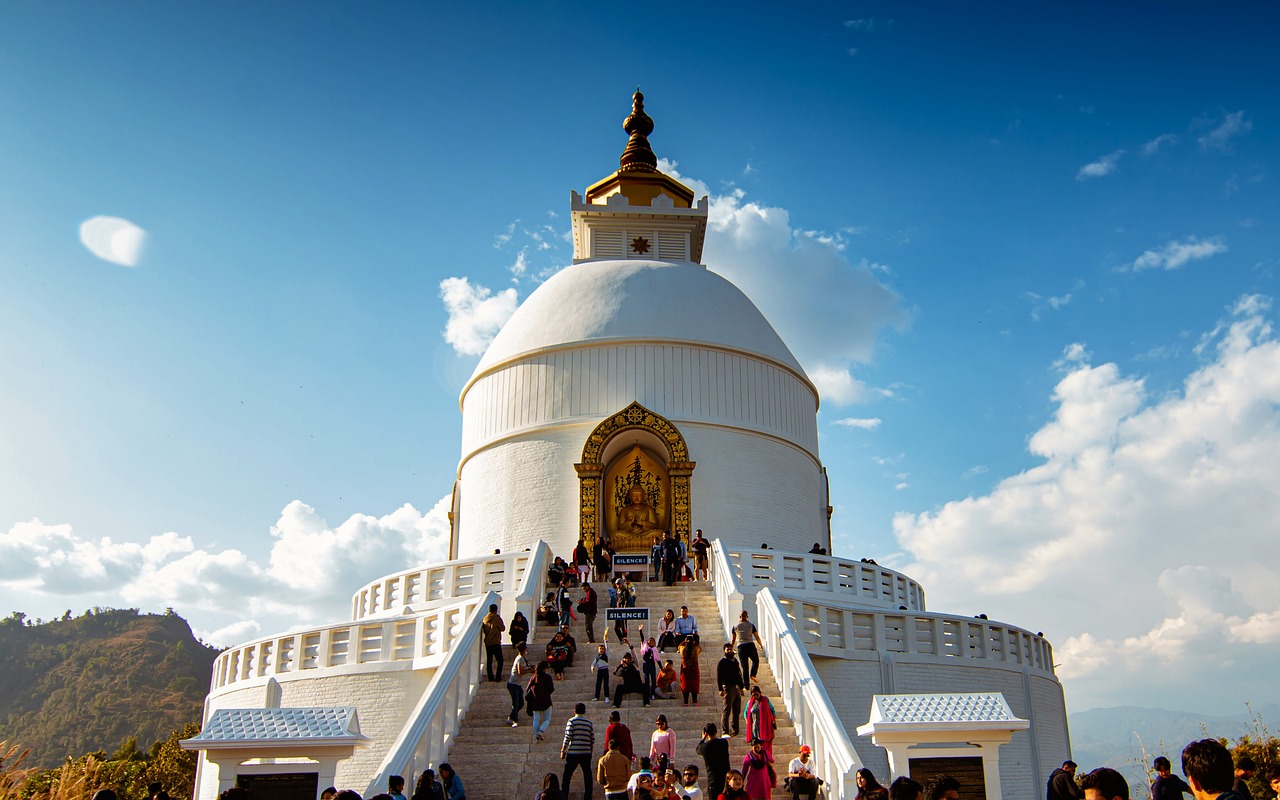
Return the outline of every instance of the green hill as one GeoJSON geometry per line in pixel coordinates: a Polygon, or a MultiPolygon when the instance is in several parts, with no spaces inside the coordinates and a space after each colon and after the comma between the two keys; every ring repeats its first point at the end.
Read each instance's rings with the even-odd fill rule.
{"type": "Polygon", "coordinates": [[[52,766],[90,751],[114,751],[126,737],[135,736],[143,749],[188,722],[199,722],[213,662],[219,651],[196,641],[186,620],[170,612],[163,615],[141,614],[135,609],[98,610],[80,616],[32,625],[20,612],[0,621],[0,739],[30,748],[29,765],[52,766]]]}

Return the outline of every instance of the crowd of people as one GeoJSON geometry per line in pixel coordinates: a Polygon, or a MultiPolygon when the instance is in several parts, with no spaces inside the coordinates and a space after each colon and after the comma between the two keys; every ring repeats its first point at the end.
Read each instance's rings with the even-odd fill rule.
{"type": "MultiPolygon", "coordinates": [[[[702,692],[701,639],[697,621],[686,606],[667,610],[646,637],[645,624],[638,624],[638,645],[631,643],[629,622],[620,618],[596,640],[595,622],[602,600],[591,583],[591,575],[609,576],[613,553],[597,544],[591,553],[580,540],[569,562],[557,556],[547,574],[554,589],[537,610],[537,620],[553,628],[551,639],[536,654],[529,640],[532,624],[518,611],[507,624],[492,604],[481,624],[488,681],[505,681],[511,702],[508,725],[519,728],[522,711],[529,719],[533,741],[547,741],[557,684],[578,658],[578,642],[571,631],[580,620],[592,658],[588,665],[594,686],[590,702],[613,703],[607,727],[599,742],[585,702],[575,702],[573,715],[565,722],[560,751],[563,771],[546,773],[533,800],[569,800],[575,773],[581,772],[583,800],[592,800],[596,782],[608,800],[770,800],[779,786],[795,800],[816,800],[824,784],[808,746],[801,746],[780,776],[773,747],[777,724],[774,706],[759,686],[758,669],[765,646],[747,611],[742,612],[716,665],[713,684],[721,702],[719,721],[704,724],[695,751],[704,764],[676,764],[677,735],[664,713],[656,716],[647,749],[638,748],[619,711],[628,695],[638,695],[643,708],[658,700],[681,700],[684,706],[698,706],[702,692]],[[731,760],[729,741],[741,735],[750,746],[738,765],[731,760]],[[502,639],[505,632],[516,655],[507,670],[502,639]],[[613,631],[616,665],[608,643],[613,631]],[[569,589],[582,591],[576,601],[569,589]]],[[[1168,757],[1155,758],[1150,800],[1180,800],[1185,793],[1199,800],[1254,800],[1246,783],[1257,769],[1248,757],[1234,762],[1230,753],[1218,740],[1206,739],[1190,743],[1181,754],[1186,781],[1174,774],[1168,757]]],[[[1045,800],[1131,800],[1129,785],[1118,771],[1103,766],[1077,778],[1077,764],[1067,760],[1048,779],[1045,800]]],[[[856,770],[857,800],[959,800],[962,784],[950,775],[934,775],[923,783],[901,775],[885,786],[866,768],[856,770]]],[[[655,539],[651,555],[651,580],[706,580],[709,545],[699,529],[690,549],[668,533],[655,539]],[[691,569],[687,564],[690,550],[695,558],[691,569]]],[[[463,781],[447,762],[419,775],[411,796],[404,795],[405,779],[391,775],[387,789],[369,800],[466,800],[463,781]]],[[[608,608],[635,608],[638,589],[624,573],[608,583],[608,608]]],[[[328,788],[321,800],[362,800],[355,791],[328,788]]],[[[245,788],[235,788],[220,794],[220,800],[252,800],[245,788]]],[[[1280,800],[1280,767],[1272,767],[1265,777],[1280,800]]]]}

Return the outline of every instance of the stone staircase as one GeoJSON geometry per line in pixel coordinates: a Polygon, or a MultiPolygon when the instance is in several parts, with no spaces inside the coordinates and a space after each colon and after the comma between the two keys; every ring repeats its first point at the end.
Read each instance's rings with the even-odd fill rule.
{"type": "MultiPolygon", "coordinates": [[[[588,643],[581,618],[570,629],[579,646],[574,663],[556,685],[551,723],[543,743],[533,739],[530,717],[522,711],[518,728],[509,727],[510,696],[503,682],[482,682],[447,760],[463,780],[469,800],[503,800],[532,798],[540,789],[546,772],[562,775],[563,763],[559,757],[565,723],[577,702],[584,702],[596,732],[596,746],[591,765],[593,773],[604,744],[603,738],[613,704],[592,701],[594,678],[589,667],[597,647],[588,643]]],[[[715,668],[728,637],[720,619],[709,582],[684,582],[668,588],[659,583],[638,584],[637,606],[650,608],[651,622],[646,624],[646,634],[667,609],[687,605],[698,623],[703,649],[700,659],[701,689],[698,706],[684,706],[678,693],[674,699],[655,699],[649,708],[643,707],[640,695],[624,695],[620,711],[622,720],[631,730],[637,756],[647,753],[657,714],[665,714],[677,737],[676,768],[696,763],[702,776],[699,784],[706,790],[706,766],[695,750],[706,722],[720,723],[721,701],[715,687],[715,668]]],[[[774,746],[775,770],[780,774],[775,797],[786,797],[781,788],[787,765],[799,747],[789,714],[780,699],[768,662],[762,660],[758,676],[763,691],[771,700],[778,717],[774,746]]],[[[530,637],[530,654],[539,656],[554,631],[540,623],[530,637]]],[[[731,764],[738,769],[749,748],[741,735],[730,741],[731,764]]],[[[611,665],[616,666],[623,651],[610,634],[609,650],[611,665]]],[[[573,779],[569,800],[583,796],[580,770],[573,779]]],[[[598,643],[606,625],[603,606],[595,624],[598,643]]],[[[515,652],[504,646],[507,670],[515,652]]],[[[596,783],[593,797],[604,798],[603,789],[596,783]]],[[[635,623],[631,623],[632,641],[639,642],[635,623]]],[[[678,656],[669,649],[668,656],[678,664],[678,656]]],[[[611,676],[611,689],[618,678],[611,676]]]]}

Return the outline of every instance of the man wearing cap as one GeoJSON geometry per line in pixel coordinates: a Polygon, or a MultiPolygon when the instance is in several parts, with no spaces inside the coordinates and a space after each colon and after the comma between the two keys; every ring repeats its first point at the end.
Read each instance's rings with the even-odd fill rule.
{"type": "Polygon", "coordinates": [[[798,800],[802,796],[807,797],[811,800],[816,800],[819,786],[817,777],[813,771],[813,765],[811,757],[812,751],[809,745],[801,745],[798,757],[791,760],[788,767],[789,789],[794,800],[798,800]]]}

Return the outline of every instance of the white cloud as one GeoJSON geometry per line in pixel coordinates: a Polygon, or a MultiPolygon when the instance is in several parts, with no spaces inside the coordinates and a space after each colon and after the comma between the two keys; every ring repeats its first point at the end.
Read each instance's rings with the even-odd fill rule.
{"type": "Polygon", "coordinates": [[[869,394],[865,384],[852,376],[848,369],[819,365],[807,371],[811,379],[817,388],[821,400],[839,405],[846,405],[867,401],[869,394]]]}
{"type": "Polygon", "coordinates": [[[1119,161],[1126,151],[1122,149],[1118,149],[1091,162],[1081,167],[1075,179],[1080,180],[1107,176],[1115,172],[1119,161]]]}
{"type": "Polygon", "coordinates": [[[1173,146],[1177,142],[1179,137],[1175,134],[1171,133],[1164,133],[1144,143],[1140,148],[1140,152],[1143,157],[1151,157],[1157,154],[1163,149],[1173,146]]]}
{"type": "Polygon", "coordinates": [[[873,31],[875,28],[875,19],[852,19],[845,21],[844,26],[852,30],[873,31]]]}
{"type": "Polygon", "coordinates": [[[1039,321],[1044,310],[1057,310],[1069,304],[1073,298],[1073,293],[1069,292],[1062,295],[1045,297],[1033,292],[1026,292],[1025,296],[1033,303],[1030,315],[1034,321],[1039,321]]]}
{"type": "Polygon", "coordinates": [[[497,333],[514,312],[517,304],[517,293],[512,287],[494,294],[486,286],[472,285],[466,277],[451,277],[440,282],[440,295],[449,314],[444,338],[461,355],[481,355],[497,333]]]}
{"type": "Polygon", "coordinates": [[[48,525],[36,520],[19,523],[0,535],[0,601],[14,608],[27,608],[35,615],[56,613],[74,596],[79,603],[115,607],[134,606],[153,611],[171,607],[190,620],[205,641],[224,646],[257,634],[346,619],[352,590],[395,570],[444,561],[447,557],[449,496],[444,497],[425,515],[407,504],[381,517],[357,513],[333,528],[310,507],[297,500],[286,506],[271,531],[271,550],[257,557],[236,549],[196,549],[190,539],[168,531],[141,543],[91,539],[75,533],[70,525],[48,525]]]}
{"type": "Polygon", "coordinates": [[[732,281],[754,301],[802,363],[826,400],[840,405],[866,399],[868,389],[848,372],[851,364],[870,360],[880,328],[904,329],[910,321],[898,294],[876,276],[888,273],[888,267],[861,258],[855,262],[843,253],[848,244],[845,232],[825,233],[793,228],[788,210],[751,202],[739,187],[722,194],[713,194],[703,181],[680,174],[676,164],[662,159],[658,168],[688,185],[697,196],[710,195],[708,232],[703,259],[707,266],[732,281]]]}
{"type": "Polygon", "coordinates": [[[1195,237],[1189,237],[1183,241],[1170,241],[1159,248],[1146,250],[1130,266],[1134,272],[1158,268],[1168,270],[1178,269],[1191,261],[1204,259],[1227,251],[1228,247],[1218,238],[1200,240],[1195,237]]]}
{"type": "Polygon", "coordinates": [[[962,612],[995,611],[1008,622],[1050,631],[1073,706],[1160,703],[1160,695],[1197,681],[1212,685],[1205,697],[1232,703],[1265,695],[1272,689],[1254,666],[1280,659],[1280,540],[1274,528],[1280,511],[1280,346],[1273,334],[1266,297],[1242,297],[1202,349],[1208,361],[1186,377],[1180,393],[1150,398],[1140,377],[1126,376],[1116,364],[1090,365],[1082,345],[1067,347],[1066,372],[1054,391],[1057,413],[1029,439],[1029,451],[1042,460],[1037,466],[1001,480],[989,494],[948,503],[937,511],[896,516],[895,535],[917,561],[905,570],[928,586],[937,605],[962,612]]]}
{"type": "Polygon", "coordinates": [[[1228,150],[1233,140],[1248,133],[1252,127],[1252,121],[1246,118],[1243,109],[1225,115],[1222,121],[1210,131],[1197,139],[1201,149],[1207,150],[1211,148],[1221,150],[1228,150]]]}
{"type": "Polygon", "coordinates": [[[137,266],[143,254],[147,238],[146,231],[127,219],[109,216],[95,216],[83,222],[79,229],[79,237],[82,244],[95,256],[112,263],[129,267],[137,266]]]}
{"type": "Polygon", "coordinates": [[[836,419],[833,424],[845,427],[867,430],[876,430],[882,423],[881,418],[849,418],[836,419]]]}
{"type": "Polygon", "coordinates": [[[964,471],[963,477],[968,478],[976,477],[976,476],[988,473],[990,470],[988,466],[984,465],[976,465],[964,471]]]}

